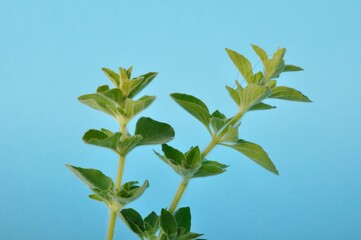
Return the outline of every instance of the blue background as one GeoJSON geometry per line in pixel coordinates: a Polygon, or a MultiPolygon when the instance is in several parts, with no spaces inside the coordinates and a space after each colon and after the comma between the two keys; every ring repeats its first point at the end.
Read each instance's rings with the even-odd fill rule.
{"type": "MultiPolygon", "coordinates": [[[[171,144],[183,150],[198,144],[203,149],[209,140],[206,130],[168,97],[171,92],[183,92],[195,95],[207,103],[211,110],[220,109],[229,116],[237,110],[225,90],[223,85],[233,85],[238,73],[224,51],[225,47],[233,49],[250,58],[253,63],[259,62],[249,44],[254,43],[271,53],[279,47],[287,47],[286,62],[302,66],[305,72],[283,74],[280,80],[283,84],[297,88],[313,100],[312,104],[270,101],[278,106],[276,110],[249,113],[243,120],[239,136],[263,146],[281,172],[278,178],[234,151],[220,147],[211,152],[210,158],[231,165],[227,172],[217,177],[193,180],[181,202],[181,206],[192,206],[193,231],[205,233],[205,238],[212,240],[229,239],[276,240],[361,239],[361,194],[360,123],[361,117],[359,92],[361,88],[360,67],[361,43],[361,2],[356,0],[300,1],[190,1],[92,1],[39,1],[0,0],[0,50],[1,116],[0,161],[1,165],[0,224],[0,239],[11,240],[104,239],[108,218],[107,209],[100,203],[86,199],[90,191],[64,167],[65,163],[86,167],[98,168],[110,176],[115,176],[117,163],[115,155],[107,150],[85,145],[80,138],[87,129],[104,127],[115,130],[117,126],[114,120],[79,103],[76,99],[79,95],[95,91],[97,86],[108,83],[100,69],[134,66],[134,74],[139,75],[153,70],[161,73],[143,93],[157,95],[157,101],[142,114],[172,124],[176,131],[176,138],[171,144]]],[[[151,185],[142,198],[130,205],[145,214],[168,206],[181,179],[152,154],[152,149],[159,150],[159,146],[139,148],[130,154],[126,165],[125,180],[149,180],[151,185]]],[[[114,239],[132,240],[137,238],[119,221],[114,239]]]]}

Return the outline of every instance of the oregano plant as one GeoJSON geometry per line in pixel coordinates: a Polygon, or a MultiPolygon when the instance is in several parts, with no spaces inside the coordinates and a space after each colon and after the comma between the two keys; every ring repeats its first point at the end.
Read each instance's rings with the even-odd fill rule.
{"type": "Polygon", "coordinates": [[[84,134],[83,139],[85,143],[107,148],[115,152],[119,159],[119,166],[114,179],[103,174],[100,170],[66,165],[69,169],[87,185],[93,191],[89,198],[105,203],[110,213],[107,236],[108,240],[112,240],[117,218],[121,219],[140,239],[157,240],[184,240],[199,239],[203,234],[191,232],[191,214],[189,206],[178,208],[179,203],[185,191],[192,179],[218,175],[225,172],[228,165],[208,158],[208,154],[217,146],[223,146],[236,150],[265,169],[278,176],[279,172],[264,149],[257,144],[240,138],[238,130],[241,124],[242,118],[246,113],[253,111],[274,109],[275,107],[264,102],[269,98],[310,103],[310,99],[297,90],[286,86],[280,85],[277,80],[283,72],[303,71],[303,69],[295,65],[285,64],[284,57],[286,49],[280,48],[271,56],[258,46],[252,45],[253,50],[258,56],[263,65],[263,70],[254,72],[254,68],[247,58],[233,50],[226,49],[227,54],[244,79],[242,84],[236,80],[235,87],[225,86],[237,109],[233,116],[228,117],[219,110],[211,111],[205,103],[196,97],[188,94],[180,93],[171,93],[171,97],[177,104],[194,117],[206,128],[210,136],[209,144],[202,150],[200,146],[191,146],[188,151],[183,152],[167,143],[173,139],[175,134],[173,129],[169,124],[160,122],[148,117],[141,117],[137,120],[134,133],[130,133],[127,127],[132,120],[155,100],[155,96],[144,96],[134,99],[158,74],[151,72],[137,77],[131,78],[132,69],[119,68],[118,72],[103,68],[104,72],[114,86],[105,85],[98,87],[95,93],[80,96],[79,101],[114,118],[119,125],[119,131],[113,131],[102,128],[98,130],[91,129],[84,134]],[[124,207],[129,203],[139,198],[149,186],[148,181],[140,185],[136,180],[123,183],[122,179],[124,167],[128,153],[137,147],[144,145],[156,145],[161,144],[162,153],[154,151],[155,155],[174,170],[180,176],[182,180],[170,206],[157,211],[153,211],[144,218],[134,209],[124,207]]]}

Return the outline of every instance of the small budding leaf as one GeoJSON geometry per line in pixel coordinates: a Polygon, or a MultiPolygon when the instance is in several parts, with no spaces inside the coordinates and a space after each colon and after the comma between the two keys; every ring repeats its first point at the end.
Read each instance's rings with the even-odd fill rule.
{"type": "Polygon", "coordinates": [[[144,219],[145,224],[146,228],[146,229],[150,234],[151,235],[155,234],[158,230],[160,226],[160,220],[158,215],[153,211],[145,218],[144,219]]]}
{"type": "Polygon", "coordinates": [[[310,99],[297,90],[295,89],[283,86],[279,86],[272,89],[272,92],[269,98],[273,98],[285,100],[303,102],[312,102],[310,99]]]}
{"type": "Polygon", "coordinates": [[[249,158],[261,166],[275,174],[279,175],[278,171],[266,152],[264,151],[262,147],[254,143],[243,140],[239,140],[238,142],[232,145],[224,145],[230,147],[242,153],[249,158]]]}
{"type": "Polygon", "coordinates": [[[125,101],[125,110],[124,108],[125,114],[128,120],[132,119],[132,118],[145,109],[155,100],[155,96],[144,96],[137,100],[133,100],[129,98],[128,97],[125,101]]]}
{"type": "Polygon", "coordinates": [[[102,68],[103,71],[108,78],[112,81],[116,88],[117,87],[118,87],[120,83],[119,78],[119,74],[118,74],[110,69],[106,68],[102,68]]]}
{"type": "Polygon", "coordinates": [[[175,133],[173,128],[168,124],[156,121],[150,118],[145,117],[141,117],[137,122],[136,126],[135,135],[139,135],[143,137],[143,138],[138,145],[146,145],[163,144],[170,141],[174,138],[175,133]]]}
{"type": "Polygon", "coordinates": [[[256,45],[252,44],[251,45],[253,49],[256,53],[264,65],[268,60],[268,56],[267,54],[263,49],[256,45]]]}
{"type": "Polygon", "coordinates": [[[137,186],[138,182],[134,181],[123,184],[121,187],[116,193],[116,196],[112,195],[113,200],[116,200],[120,205],[124,206],[129,203],[135,200],[141,196],[149,186],[149,182],[145,181],[142,186],[137,186]]]}
{"type": "Polygon", "coordinates": [[[196,118],[204,125],[208,128],[209,127],[209,123],[210,115],[208,108],[204,102],[203,102],[199,99],[191,95],[184,94],[178,93],[174,93],[170,95],[180,106],[196,118]]]}
{"type": "Polygon", "coordinates": [[[129,98],[133,98],[135,96],[151,82],[158,74],[159,73],[154,72],[150,72],[135,79],[131,81],[131,89],[128,95],[129,98]]]}
{"type": "Polygon", "coordinates": [[[110,115],[114,117],[115,118],[119,117],[119,113],[117,109],[117,105],[114,101],[99,93],[92,93],[94,94],[89,94],[83,95],[78,98],[80,102],[81,102],[97,110],[101,111],[110,115]]]}

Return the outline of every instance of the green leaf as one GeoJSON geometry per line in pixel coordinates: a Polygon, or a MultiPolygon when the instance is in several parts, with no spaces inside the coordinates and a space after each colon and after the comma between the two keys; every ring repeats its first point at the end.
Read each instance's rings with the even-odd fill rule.
{"type": "Polygon", "coordinates": [[[229,126],[226,133],[222,139],[220,140],[223,142],[235,142],[237,141],[239,137],[238,130],[239,125],[235,125],[237,126],[229,126]]]}
{"type": "Polygon", "coordinates": [[[183,153],[176,149],[166,144],[162,144],[162,150],[165,155],[165,157],[173,162],[174,164],[178,165],[183,164],[181,163],[185,161],[185,157],[183,153]]]}
{"type": "Polygon", "coordinates": [[[102,69],[105,74],[113,83],[116,87],[118,87],[120,83],[119,80],[119,75],[110,69],[106,68],[102,68],[102,69]]]}
{"type": "Polygon", "coordinates": [[[253,49],[256,53],[260,59],[264,64],[268,61],[268,56],[267,54],[263,49],[256,45],[252,44],[251,45],[253,49]]]}
{"type": "Polygon", "coordinates": [[[228,86],[226,86],[226,88],[228,92],[231,97],[239,107],[240,104],[240,97],[237,90],[234,89],[228,86]]]}
{"type": "Polygon", "coordinates": [[[201,234],[190,232],[188,232],[183,235],[178,237],[177,240],[192,240],[197,238],[197,240],[206,240],[204,239],[198,239],[198,237],[202,236],[205,234],[201,234]]]}
{"type": "Polygon", "coordinates": [[[97,92],[100,93],[104,92],[108,90],[109,90],[109,86],[107,85],[104,85],[100,86],[97,88],[97,92]]]}
{"type": "Polygon", "coordinates": [[[81,102],[95,109],[106,113],[116,118],[119,117],[119,113],[117,109],[117,105],[114,101],[99,93],[92,93],[94,94],[89,94],[83,95],[78,98],[80,102],[81,102]]]}
{"type": "MultiPolygon", "coordinates": [[[[107,91],[102,91],[101,94],[108,98],[112,100],[116,103],[118,104],[122,103],[123,99],[123,95],[120,89],[116,88],[112,88],[114,89],[105,90],[107,91]]],[[[98,87],[98,89],[97,92],[99,89],[98,87]]]]}
{"type": "Polygon", "coordinates": [[[137,122],[136,126],[135,135],[141,135],[143,138],[141,142],[137,145],[144,145],[163,144],[170,141],[174,138],[175,132],[174,134],[174,129],[168,124],[156,121],[150,118],[145,117],[141,117],[137,122]]]}
{"type": "Polygon", "coordinates": [[[128,97],[125,101],[125,114],[129,121],[131,119],[146,108],[155,100],[155,96],[144,96],[137,100],[133,100],[129,98],[128,97]]]}
{"type": "Polygon", "coordinates": [[[191,147],[189,151],[185,153],[185,159],[184,166],[187,168],[192,169],[198,167],[199,167],[200,163],[202,159],[201,158],[201,154],[200,150],[198,146],[194,147],[191,147]]]}
{"type": "Polygon", "coordinates": [[[113,200],[116,200],[120,205],[124,206],[129,203],[135,200],[141,196],[149,186],[149,182],[146,180],[143,184],[142,186],[137,186],[138,182],[136,181],[128,182],[122,185],[118,191],[116,192],[116,196],[112,195],[113,200]]]}
{"type": "Polygon", "coordinates": [[[204,103],[199,99],[191,95],[184,94],[178,93],[174,93],[170,95],[179,105],[196,118],[208,128],[209,126],[209,122],[210,114],[208,108],[205,103],[204,103]]]}
{"type": "Polygon", "coordinates": [[[200,177],[205,177],[217,175],[222,173],[225,172],[228,165],[222,164],[218,162],[214,161],[205,160],[201,162],[203,163],[202,164],[198,171],[194,174],[193,178],[200,177]]]}
{"type": "Polygon", "coordinates": [[[270,93],[271,93],[269,88],[264,86],[253,84],[248,84],[244,90],[241,97],[241,106],[246,109],[250,109],[251,108],[255,105],[259,103],[270,95],[270,93]]]}
{"type": "Polygon", "coordinates": [[[258,72],[252,76],[252,83],[259,85],[260,85],[263,80],[264,76],[262,72],[260,72],[262,71],[258,72]]]}
{"type": "Polygon", "coordinates": [[[160,222],[160,226],[163,231],[171,238],[176,236],[177,234],[178,228],[176,220],[172,214],[168,211],[166,209],[162,209],[161,211],[160,222]]]}
{"type": "Polygon", "coordinates": [[[265,110],[277,108],[274,106],[273,106],[266,104],[262,102],[261,102],[257,104],[256,104],[248,110],[251,110],[249,111],[258,110],[265,110]]]}
{"type": "Polygon", "coordinates": [[[304,69],[300,67],[294,65],[286,64],[284,67],[283,72],[299,71],[303,71],[304,69]]]}
{"type": "Polygon", "coordinates": [[[264,65],[266,70],[266,74],[263,82],[265,83],[269,81],[270,79],[278,77],[281,72],[283,71],[285,64],[283,58],[285,54],[286,50],[285,48],[280,48],[275,52],[271,60],[266,61],[264,65]]]}
{"type": "Polygon", "coordinates": [[[141,135],[136,135],[132,136],[128,136],[122,139],[122,141],[118,144],[117,149],[117,150],[121,155],[125,155],[131,151],[134,148],[139,145],[143,138],[141,135]]]}
{"type": "Polygon", "coordinates": [[[109,130],[103,129],[101,131],[93,129],[92,129],[90,130],[89,130],[84,134],[83,139],[85,143],[103,147],[105,147],[117,152],[117,145],[118,145],[120,141],[121,133],[119,132],[115,133],[111,133],[109,130]]]}
{"type": "Polygon", "coordinates": [[[144,220],[146,228],[146,229],[150,234],[151,235],[156,233],[160,226],[160,222],[159,217],[154,211],[150,213],[144,220]]]}
{"type": "Polygon", "coordinates": [[[182,207],[184,208],[179,208],[174,214],[174,216],[177,222],[178,228],[183,228],[187,231],[185,232],[189,232],[191,228],[191,217],[190,208],[188,207],[182,207]]]}
{"type": "Polygon", "coordinates": [[[242,153],[249,158],[254,161],[261,166],[270,171],[278,175],[279,173],[266,152],[264,151],[262,147],[254,143],[242,140],[239,140],[238,142],[232,145],[224,145],[230,147],[242,153]]]}
{"type": "Polygon", "coordinates": [[[131,81],[132,84],[131,89],[128,95],[129,98],[131,98],[138,94],[141,90],[145,88],[158,74],[157,72],[151,72],[144,75],[140,76],[136,79],[131,81]]]}
{"type": "Polygon", "coordinates": [[[112,179],[103,174],[101,171],[94,169],[89,169],[77,167],[66,164],[67,167],[79,178],[87,185],[93,190],[108,190],[113,188],[114,186],[112,179]]]}
{"type": "Polygon", "coordinates": [[[127,208],[129,209],[123,209],[120,213],[123,217],[123,218],[131,230],[135,233],[142,239],[143,239],[143,235],[145,230],[145,225],[141,215],[135,210],[131,208],[127,208]]]}
{"type": "Polygon", "coordinates": [[[242,55],[232,50],[226,48],[226,51],[228,55],[243,77],[247,82],[247,83],[251,83],[252,81],[253,72],[252,71],[252,66],[248,59],[246,58],[242,55]]]}
{"type": "Polygon", "coordinates": [[[279,99],[292,101],[307,102],[312,102],[311,100],[300,92],[295,89],[283,86],[279,86],[272,89],[272,92],[269,98],[274,98],[279,99]]]}

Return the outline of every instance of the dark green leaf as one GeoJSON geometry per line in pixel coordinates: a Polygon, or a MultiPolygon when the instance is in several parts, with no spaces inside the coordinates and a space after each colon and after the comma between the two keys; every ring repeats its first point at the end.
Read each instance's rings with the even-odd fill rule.
{"type": "Polygon", "coordinates": [[[141,117],[138,121],[136,125],[135,135],[139,134],[143,137],[142,141],[138,144],[141,145],[164,144],[165,143],[171,141],[174,137],[175,134],[173,128],[168,124],[156,121],[150,118],[145,117],[141,117]]]}
{"type": "Polygon", "coordinates": [[[194,175],[193,177],[206,177],[220,174],[226,171],[226,169],[228,166],[215,161],[204,160],[203,162],[202,160],[202,165],[199,169],[194,175]]]}
{"type": "Polygon", "coordinates": [[[177,240],[194,240],[192,239],[201,240],[206,240],[204,239],[198,239],[198,237],[202,236],[205,234],[201,234],[190,232],[188,232],[183,235],[177,238],[177,240]]]}
{"type": "Polygon", "coordinates": [[[109,86],[107,85],[103,85],[97,88],[97,90],[98,93],[101,93],[106,91],[109,90],[109,86]]]}
{"type": "Polygon", "coordinates": [[[190,208],[188,207],[182,207],[184,208],[179,208],[174,214],[174,216],[177,222],[178,228],[183,228],[187,231],[185,232],[189,232],[191,228],[191,215],[190,208]]]}
{"type": "Polygon", "coordinates": [[[264,110],[273,109],[277,107],[266,104],[262,102],[259,103],[255,105],[251,108],[250,107],[250,111],[257,110],[264,110]]]}
{"type": "Polygon", "coordinates": [[[90,130],[89,130],[84,134],[83,139],[85,143],[99,146],[109,148],[117,152],[117,145],[118,145],[120,141],[121,134],[120,132],[114,133],[109,133],[109,130],[103,129],[102,130],[102,131],[92,129],[90,130]]]}
{"type": "Polygon", "coordinates": [[[127,208],[129,209],[123,209],[120,213],[123,217],[123,218],[132,231],[138,235],[142,240],[145,229],[145,225],[143,220],[140,214],[135,210],[131,208],[127,208]]]}
{"type": "Polygon", "coordinates": [[[146,228],[147,231],[151,234],[155,234],[159,228],[160,226],[160,222],[159,217],[154,211],[150,213],[144,220],[146,228]]]}
{"type": "Polygon", "coordinates": [[[272,92],[270,96],[268,97],[279,99],[292,101],[307,102],[312,102],[311,100],[300,92],[295,89],[283,86],[279,86],[272,89],[272,92]]]}
{"type": "Polygon", "coordinates": [[[286,64],[284,67],[283,72],[299,71],[303,71],[304,69],[300,67],[293,65],[286,64]]]}
{"type": "Polygon", "coordinates": [[[184,162],[185,158],[184,154],[178,150],[166,144],[162,144],[162,150],[165,155],[165,157],[171,160],[174,164],[179,165],[183,162],[184,162]]]}
{"type": "Polygon", "coordinates": [[[176,237],[177,233],[178,228],[177,223],[175,219],[171,213],[165,209],[163,209],[161,210],[160,223],[161,229],[170,237],[171,237],[175,235],[176,237]]]}
{"type": "Polygon", "coordinates": [[[198,166],[199,166],[200,163],[202,159],[201,158],[201,154],[200,150],[198,146],[194,147],[193,147],[186,153],[185,154],[185,167],[192,169],[198,166]]]}
{"type": "Polygon", "coordinates": [[[207,106],[199,99],[191,95],[184,94],[178,93],[174,93],[170,95],[179,105],[196,118],[208,128],[209,126],[209,122],[210,114],[207,106]]]}
{"type": "Polygon", "coordinates": [[[226,51],[228,55],[234,64],[242,75],[245,80],[249,83],[253,82],[252,81],[253,72],[252,71],[252,66],[248,59],[246,58],[242,55],[232,50],[226,48],[226,51]]]}
{"type": "Polygon", "coordinates": [[[66,165],[70,170],[93,190],[108,190],[113,188],[114,184],[111,178],[110,178],[105,175],[100,171],[95,169],[89,169],[77,167],[66,164],[66,165]]]}
{"type": "Polygon", "coordinates": [[[102,69],[105,74],[113,83],[116,87],[118,87],[120,82],[119,81],[119,75],[110,69],[106,68],[102,68],[102,69]]]}
{"type": "Polygon", "coordinates": [[[242,140],[239,140],[236,144],[230,145],[226,145],[242,153],[246,156],[254,161],[261,166],[270,171],[278,175],[279,173],[266,152],[264,151],[262,147],[254,143],[242,140]]]}

